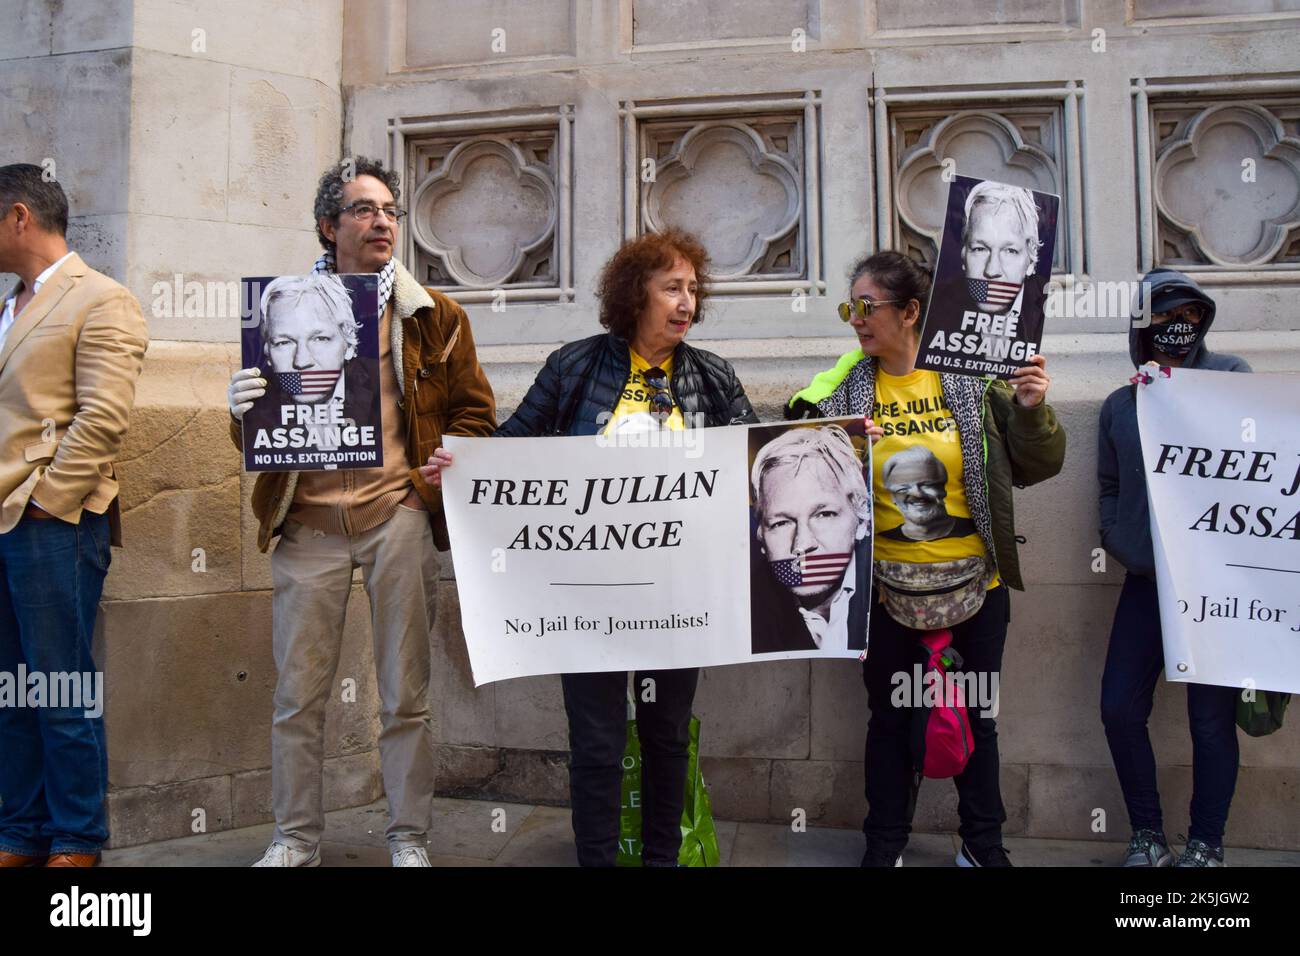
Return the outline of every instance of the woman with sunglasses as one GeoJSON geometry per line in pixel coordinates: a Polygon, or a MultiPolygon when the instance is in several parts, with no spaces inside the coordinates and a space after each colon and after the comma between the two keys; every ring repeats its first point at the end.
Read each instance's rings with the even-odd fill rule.
{"type": "MultiPolygon", "coordinates": [[[[652,431],[754,423],[758,420],[731,365],[717,355],[685,344],[688,329],[702,320],[708,294],[707,253],[697,239],[683,231],[669,230],[626,242],[604,267],[599,285],[600,323],[609,331],[564,346],[551,354],[515,413],[495,434],[510,437],[603,435],[610,439],[652,431]]],[[[626,739],[626,673],[562,674],[562,684],[570,732],[570,780],[573,825],[579,864],[586,866],[614,866],[619,828],[623,752],[626,739]]],[[[637,687],[647,678],[654,680],[654,701],[635,703],[642,754],[642,862],[647,866],[675,866],[679,855],[688,757],[688,732],[699,669],[676,669],[637,673],[637,687]]],[[[452,465],[452,455],[440,448],[421,470],[427,482],[440,485],[440,469],[452,465]]]]}
{"type": "MultiPolygon", "coordinates": [[[[1022,589],[1012,505],[1012,488],[1052,478],[1064,463],[1065,436],[1045,398],[1049,382],[1041,354],[1006,382],[914,369],[923,312],[930,290],[930,275],[910,258],[895,252],[879,252],[858,262],[852,270],[850,300],[838,308],[857,336],[858,346],[791,399],[785,411],[788,418],[864,415],[873,446],[874,592],[864,673],[870,715],[865,752],[866,797],[870,808],[863,827],[867,843],[862,866],[898,866],[908,839],[920,776],[914,772],[911,748],[911,708],[894,706],[895,674],[911,675],[922,637],[929,631],[949,629],[964,673],[977,675],[974,686],[995,693],[1009,618],[1008,587],[1022,589]]],[[[994,700],[967,701],[974,746],[964,770],[956,777],[963,844],[956,860],[959,866],[1010,866],[1000,831],[1006,816],[1000,794],[994,700]]]]}

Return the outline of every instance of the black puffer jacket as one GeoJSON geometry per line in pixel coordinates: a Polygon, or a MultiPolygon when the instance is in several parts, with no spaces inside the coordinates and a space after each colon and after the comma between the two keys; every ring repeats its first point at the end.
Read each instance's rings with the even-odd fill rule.
{"type": "MultiPolygon", "coordinates": [[[[595,435],[603,430],[618,403],[632,368],[628,341],[610,332],[567,344],[551,353],[514,415],[496,430],[495,435],[509,437],[535,437],[553,435],[595,435]]],[[[710,427],[759,422],[730,363],[715,354],[682,343],[674,351],[671,381],[671,390],[689,428],[701,414],[704,427],[710,427]]]]}

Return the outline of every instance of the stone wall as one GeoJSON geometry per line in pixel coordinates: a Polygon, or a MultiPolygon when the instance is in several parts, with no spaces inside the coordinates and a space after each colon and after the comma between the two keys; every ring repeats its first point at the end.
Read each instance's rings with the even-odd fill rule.
{"type": "MultiPolygon", "coordinates": [[[[53,158],[74,206],[73,244],[96,266],[126,282],[146,306],[153,337],[121,466],[126,549],[114,553],[97,639],[107,678],[113,844],[124,845],[269,820],[270,574],[247,503],[251,485],[227,436],[224,388],[238,362],[234,316],[216,307],[166,303],[167,284],[304,270],[318,251],[309,211],[317,174],[341,154],[377,154],[401,169],[412,214],[404,261],[465,302],[504,418],[556,343],[595,332],[594,276],[622,237],[668,220],[706,232],[725,273],[700,343],[731,359],[763,417],[849,346],[835,311],[849,262],[865,249],[898,245],[932,256],[936,184],[946,158],[962,173],[1013,178],[1061,192],[1068,224],[1053,271],[1068,282],[1133,280],[1150,261],[1193,269],[1221,303],[1214,347],[1244,355],[1261,371],[1300,372],[1300,336],[1290,304],[1300,272],[1293,228],[1296,3],[1199,4],[1031,2],[1003,5],[855,0],[770,0],[742,5],[710,0],[563,0],[482,5],[358,1],[206,4],[121,0],[88,8],[46,0],[0,0],[0,14],[22,27],[0,38],[0,78],[13,109],[0,116],[0,162],[53,158]],[[1187,171],[1197,160],[1205,196],[1223,203],[1188,207],[1187,171]],[[1240,177],[1240,158],[1256,161],[1258,191],[1240,177]]],[[[1100,673],[1120,572],[1095,573],[1095,421],[1101,399],[1129,375],[1120,315],[1056,320],[1044,345],[1070,446],[1063,475],[1016,498],[1028,592],[1015,595],[1002,690],[1001,741],[1009,834],[1120,839],[1127,825],[1097,713],[1100,673]],[[1094,833],[1095,808],[1106,810],[1107,831],[1094,833]]],[[[785,822],[801,807],[812,823],[856,827],[863,812],[861,754],[867,716],[858,667],[849,662],[783,662],[705,670],[698,699],[707,776],[720,817],[785,822]]],[[[565,720],[556,677],[471,686],[450,562],[444,555],[432,701],[443,793],[553,803],[567,801],[565,720]]],[[[327,806],[363,804],[379,796],[376,705],[365,597],[356,584],[327,732],[327,806]]],[[[1241,778],[1228,831],[1233,844],[1300,848],[1300,735],[1290,726],[1271,740],[1243,740],[1241,778]]],[[[1185,823],[1191,760],[1181,686],[1161,685],[1152,722],[1171,832],[1185,823]]],[[[933,783],[922,792],[920,829],[955,827],[953,788],[933,783]]]]}

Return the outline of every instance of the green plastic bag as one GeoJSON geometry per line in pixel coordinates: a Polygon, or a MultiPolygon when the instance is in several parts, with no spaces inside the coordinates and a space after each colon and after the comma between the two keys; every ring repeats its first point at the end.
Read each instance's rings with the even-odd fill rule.
{"type": "MultiPolygon", "coordinates": [[[[700,722],[694,715],[689,724],[689,759],[686,782],[685,803],[681,820],[682,844],[678,860],[680,866],[699,867],[719,865],[720,854],[707,790],[699,766],[699,744],[700,722]]],[[[634,720],[628,720],[627,743],[622,765],[624,769],[620,819],[620,835],[616,862],[618,866],[641,866],[641,751],[634,720]]]]}
{"type": "Polygon", "coordinates": [[[1291,696],[1289,693],[1262,691],[1255,691],[1253,700],[1245,700],[1245,693],[1238,694],[1236,704],[1236,723],[1248,736],[1257,737],[1269,735],[1281,728],[1285,712],[1291,696]]]}

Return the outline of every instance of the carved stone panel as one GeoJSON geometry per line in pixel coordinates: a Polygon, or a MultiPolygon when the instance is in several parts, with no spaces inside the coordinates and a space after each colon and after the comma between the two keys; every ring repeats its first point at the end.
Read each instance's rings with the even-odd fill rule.
{"type": "Polygon", "coordinates": [[[807,272],[804,228],[803,113],[648,121],[640,129],[641,229],[657,231],[673,225],[696,234],[709,250],[716,280],[805,279],[807,272]],[[653,178],[645,183],[647,169],[653,178]]]}
{"type": "Polygon", "coordinates": [[[1131,0],[1131,20],[1136,21],[1179,18],[1192,20],[1202,18],[1246,20],[1263,17],[1283,17],[1300,11],[1300,0],[1235,0],[1231,3],[1225,3],[1221,0],[1131,0]]]}
{"type": "Polygon", "coordinates": [[[1009,2],[990,3],[986,0],[875,0],[877,25],[882,30],[930,30],[941,24],[943,28],[993,26],[1066,25],[1078,19],[1078,5],[1076,0],[1013,0],[1009,2]]]}
{"type": "Polygon", "coordinates": [[[772,38],[788,38],[794,29],[803,29],[810,37],[818,34],[820,0],[747,0],[743,4],[731,0],[632,0],[633,41],[636,46],[698,43],[705,39],[717,45],[724,42],[772,38]]]}
{"type": "Polygon", "coordinates": [[[519,58],[574,55],[576,51],[576,0],[495,0],[468,3],[463,0],[419,0],[404,4],[405,66],[409,68],[433,68],[519,58]]]}
{"type": "Polygon", "coordinates": [[[1156,262],[1168,265],[1206,265],[1234,269],[1300,264],[1300,100],[1261,101],[1254,97],[1251,101],[1156,102],[1152,108],[1152,135],[1155,142],[1153,192],[1157,221],[1156,262]]]}
{"type": "MultiPolygon", "coordinates": [[[[903,106],[889,113],[895,171],[896,231],[898,248],[933,267],[937,255],[949,184],[953,175],[992,179],[1066,197],[1065,149],[1061,103],[963,109],[903,106]]],[[[1052,265],[1052,272],[1069,272],[1069,249],[1059,230],[1052,265]]],[[[1065,227],[1063,215],[1057,230],[1065,227]]]]}
{"type": "Polygon", "coordinates": [[[425,284],[448,289],[481,289],[551,287],[559,284],[557,234],[559,202],[557,193],[558,165],[557,128],[486,132],[479,134],[441,134],[408,141],[408,182],[413,184],[409,205],[416,276],[425,284]]]}

